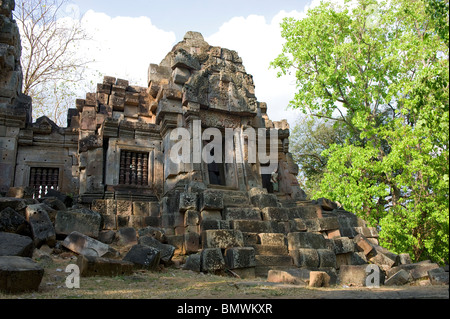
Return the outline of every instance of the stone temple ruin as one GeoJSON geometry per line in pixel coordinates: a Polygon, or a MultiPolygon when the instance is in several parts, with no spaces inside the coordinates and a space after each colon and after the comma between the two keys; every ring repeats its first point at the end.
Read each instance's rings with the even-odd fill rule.
{"type": "MultiPolygon", "coordinates": [[[[379,246],[377,230],[328,199],[308,200],[297,181],[298,168],[289,152],[289,127],[286,121],[274,122],[267,117],[267,103],[257,101],[252,76],[246,72],[242,60],[236,51],[208,45],[199,33],[189,31],[159,64],[149,64],[147,87],[130,86],[128,81],[107,76],[97,86],[97,90],[76,101],[76,107],[68,110],[67,127],[59,127],[46,116],[32,122],[32,100],[21,93],[20,38],[11,14],[15,1],[0,0],[0,194],[0,290],[13,291],[38,288],[42,271],[31,258],[44,246],[56,253],[66,249],[77,253],[82,275],[111,275],[131,271],[136,265],[153,270],[161,263],[169,265],[173,256],[184,256],[183,268],[200,272],[222,272],[245,278],[263,277],[270,281],[312,285],[345,284],[366,285],[368,264],[378,265],[380,284],[402,284],[426,277],[432,282],[439,282],[445,272],[435,263],[411,263],[408,255],[397,255],[379,246]],[[200,120],[202,130],[214,128],[221,132],[230,127],[238,135],[248,128],[276,129],[278,138],[277,159],[278,184],[274,188],[269,174],[261,174],[262,162],[248,162],[248,145],[244,144],[241,149],[224,147],[222,156],[234,159],[226,163],[174,163],[169,151],[175,143],[170,137],[175,129],[182,127],[192,134],[200,120]],[[18,269],[38,279],[21,287],[9,287],[6,278],[18,269]],[[113,243],[127,248],[127,252],[121,255],[111,247],[113,243]],[[243,152],[244,162],[237,161],[237,152],[243,152]]],[[[188,140],[192,152],[194,140],[188,140]]]]}

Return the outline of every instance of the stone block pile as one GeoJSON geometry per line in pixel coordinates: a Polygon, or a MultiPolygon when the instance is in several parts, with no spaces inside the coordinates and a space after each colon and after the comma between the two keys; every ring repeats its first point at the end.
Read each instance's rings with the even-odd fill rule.
{"type": "MultiPolygon", "coordinates": [[[[53,196],[39,199],[22,198],[26,192],[17,190],[11,193],[18,197],[0,197],[0,291],[10,293],[17,293],[29,291],[37,291],[44,275],[46,264],[64,253],[77,256],[77,263],[82,277],[99,276],[114,276],[130,274],[139,269],[154,271],[158,270],[162,267],[171,265],[176,246],[168,245],[163,228],[149,226],[142,228],[126,227],[118,227],[111,229],[105,221],[103,214],[77,204],[72,206],[69,201],[67,207],[61,200],[53,196]]],[[[144,203],[134,202],[137,211],[148,216],[151,212],[151,206],[144,203]]],[[[59,195],[64,198],[63,194],[53,191],[52,195],[59,195]]]]}
{"type": "MultiPolygon", "coordinates": [[[[354,286],[366,286],[370,270],[377,266],[380,285],[393,286],[409,284],[428,284],[437,285],[448,284],[448,269],[430,261],[412,263],[408,254],[395,254],[380,246],[376,229],[366,226],[365,222],[340,207],[332,210],[316,201],[290,202],[276,199],[270,207],[263,207],[259,202],[270,203],[274,198],[269,195],[267,199],[260,195],[244,201],[237,192],[204,191],[193,196],[189,193],[179,197],[181,210],[184,215],[184,228],[172,233],[161,227],[147,226],[142,228],[129,226],[110,228],[105,218],[107,211],[99,212],[79,205],[67,206],[58,197],[45,197],[41,199],[0,197],[0,290],[13,293],[38,289],[44,273],[45,264],[36,261],[46,260],[43,256],[55,255],[70,251],[78,257],[77,262],[82,276],[113,276],[129,274],[138,268],[154,271],[163,266],[170,266],[174,255],[182,255],[186,257],[183,268],[188,270],[249,278],[262,277],[271,282],[279,282],[304,286],[320,287],[333,285],[354,286]],[[27,283],[19,278],[32,278],[27,283]],[[232,197],[240,199],[233,202],[232,197]]],[[[123,204],[113,217],[117,218],[126,211],[131,217],[135,210],[150,215],[152,206],[134,202],[131,208],[123,204]]],[[[14,193],[19,197],[27,192],[14,193]]],[[[92,206],[100,207],[97,203],[92,206]]]]}
{"type": "MultiPolygon", "coordinates": [[[[232,205],[228,197],[238,196],[237,192],[217,191],[206,191],[199,194],[198,205],[191,203],[185,215],[184,235],[168,235],[179,238],[180,250],[189,255],[184,269],[200,272],[227,273],[243,278],[264,277],[269,281],[312,286],[316,287],[334,285],[365,286],[374,266],[379,277],[377,282],[385,286],[421,283],[443,284],[448,283],[448,274],[438,264],[427,261],[413,264],[408,254],[395,254],[379,245],[378,232],[375,227],[368,227],[364,221],[326,198],[315,201],[284,201],[263,192],[241,201],[239,205],[232,205]],[[193,222],[197,228],[193,229],[193,222]]],[[[183,194],[180,198],[182,202],[189,195],[183,194]]]]}

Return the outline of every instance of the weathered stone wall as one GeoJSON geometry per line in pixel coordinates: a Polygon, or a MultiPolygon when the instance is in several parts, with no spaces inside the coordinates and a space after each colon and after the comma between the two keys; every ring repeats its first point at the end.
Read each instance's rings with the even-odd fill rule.
{"type": "Polygon", "coordinates": [[[45,116],[38,119],[35,123],[29,124],[25,129],[21,129],[19,133],[14,185],[17,186],[28,186],[30,182],[31,169],[35,167],[51,169],[59,169],[58,183],[58,190],[66,194],[77,195],[79,190],[78,169],[79,171],[78,150],[78,133],[69,128],[60,128],[52,121],[45,116]]]}
{"type": "Polygon", "coordinates": [[[0,192],[6,192],[14,183],[14,176],[18,143],[18,138],[21,128],[24,128],[27,123],[31,122],[31,98],[22,94],[22,71],[20,63],[21,51],[20,37],[17,25],[13,18],[12,14],[15,4],[13,0],[1,0],[0,3],[0,154],[0,192]]]}
{"type": "Polygon", "coordinates": [[[159,194],[163,192],[161,139],[159,126],[155,124],[155,116],[152,110],[154,99],[144,87],[130,86],[128,81],[107,76],[98,84],[96,93],[87,93],[85,99],[77,99],[76,104],[76,109],[70,110],[71,115],[70,126],[79,133],[78,138],[80,198],[84,202],[89,203],[96,199],[111,198],[121,199],[152,200],[159,194]],[[126,181],[121,175],[130,165],[139,165],[141,169],[140,174],[145,174],[145,179],[138,182],[126,181]],[[123,159],[124,152],[130,152],[145,154],[145,166],[141,157],[140,163],[134,163],[135,159],[123,159]]]}

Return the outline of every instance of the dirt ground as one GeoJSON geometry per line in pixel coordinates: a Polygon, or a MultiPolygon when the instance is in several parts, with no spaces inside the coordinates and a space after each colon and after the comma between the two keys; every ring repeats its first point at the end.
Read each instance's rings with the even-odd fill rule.
{"type": "Polygon", "coordinates": [[[66,287],[66,277],[70,274],[65,272],[67,264],[76,263],[76,257],[56,258],[43,264],[46,270],[38,292],[15,294],[8,294],[0,293],[0,299],[237,299],[241,300],[250,299],[387,299],[449,299],[449,286],[437,286],[425,285],[393,287],[365,288],[336,286],[328,288],[313,288],[282,284],[268,283],[261,278],[255,279],[242,279],[234,277],[199,273],[183,270],[173,266],[155,272],[139,270],[128,276],[106,277],[92,277],[80,279],[80,288],[74,288],[70,289],[66,287]]]}

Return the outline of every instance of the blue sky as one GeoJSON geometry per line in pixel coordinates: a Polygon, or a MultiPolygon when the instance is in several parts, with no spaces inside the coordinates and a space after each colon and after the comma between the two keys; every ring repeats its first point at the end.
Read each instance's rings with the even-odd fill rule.
{"type": "Polygon", "coordinates": [[[271,20],[274,16],[282,10],[289,12],[294,10],[303,11],[305,5],[310,3],[311,0],[202,0],[177,1],[157,0],[158,1],[138,0],[122,1],[114,0],[73,0],[72,2],[78,6],[82,15],[89,10],[105,13],[111,17],[123,16],[132,17],[136,17],[145,16],[150,18],[152,23],[165,30],[175,32],[177,39],[181,39],[186,31],[194,30],[200,32],[206,37],[214,33],[225,22],[234,17],[240,16],[245,17],[252,15],[259,15],[264,16],[267,20],[271,20]]]}
{"type": "Polygon", "coordinates": [[[317,5],[320,0],[239,0],[221,0],[157,1],[131,0],[127,1],[109,0],[70,0],[64,11],[80,22],[92,39],[77,48],[77,54],[96,60],[91,66],[92,73],[87,77],[95,84],[101,82],[104,75],[112,76],[129,80],[134,85],[147,86],[147,71],[150,63],[159,64],[176,43],[182,40],[186,31],[196,31],[201,33],[209,44],[237,51],[242,59],[247,72],[253,76],[256,96],[259,102],[267,102],[269,119],[278,121],[286,118],[292,127],[301,112],[286,109],[289,102],[294,96],[296,90],[294,77],[277,78],[275,70],[269,69],[270,63],[282,51],[282,42],[280,24],[285,17],[303,18],[308,8],[317,5]]]}

